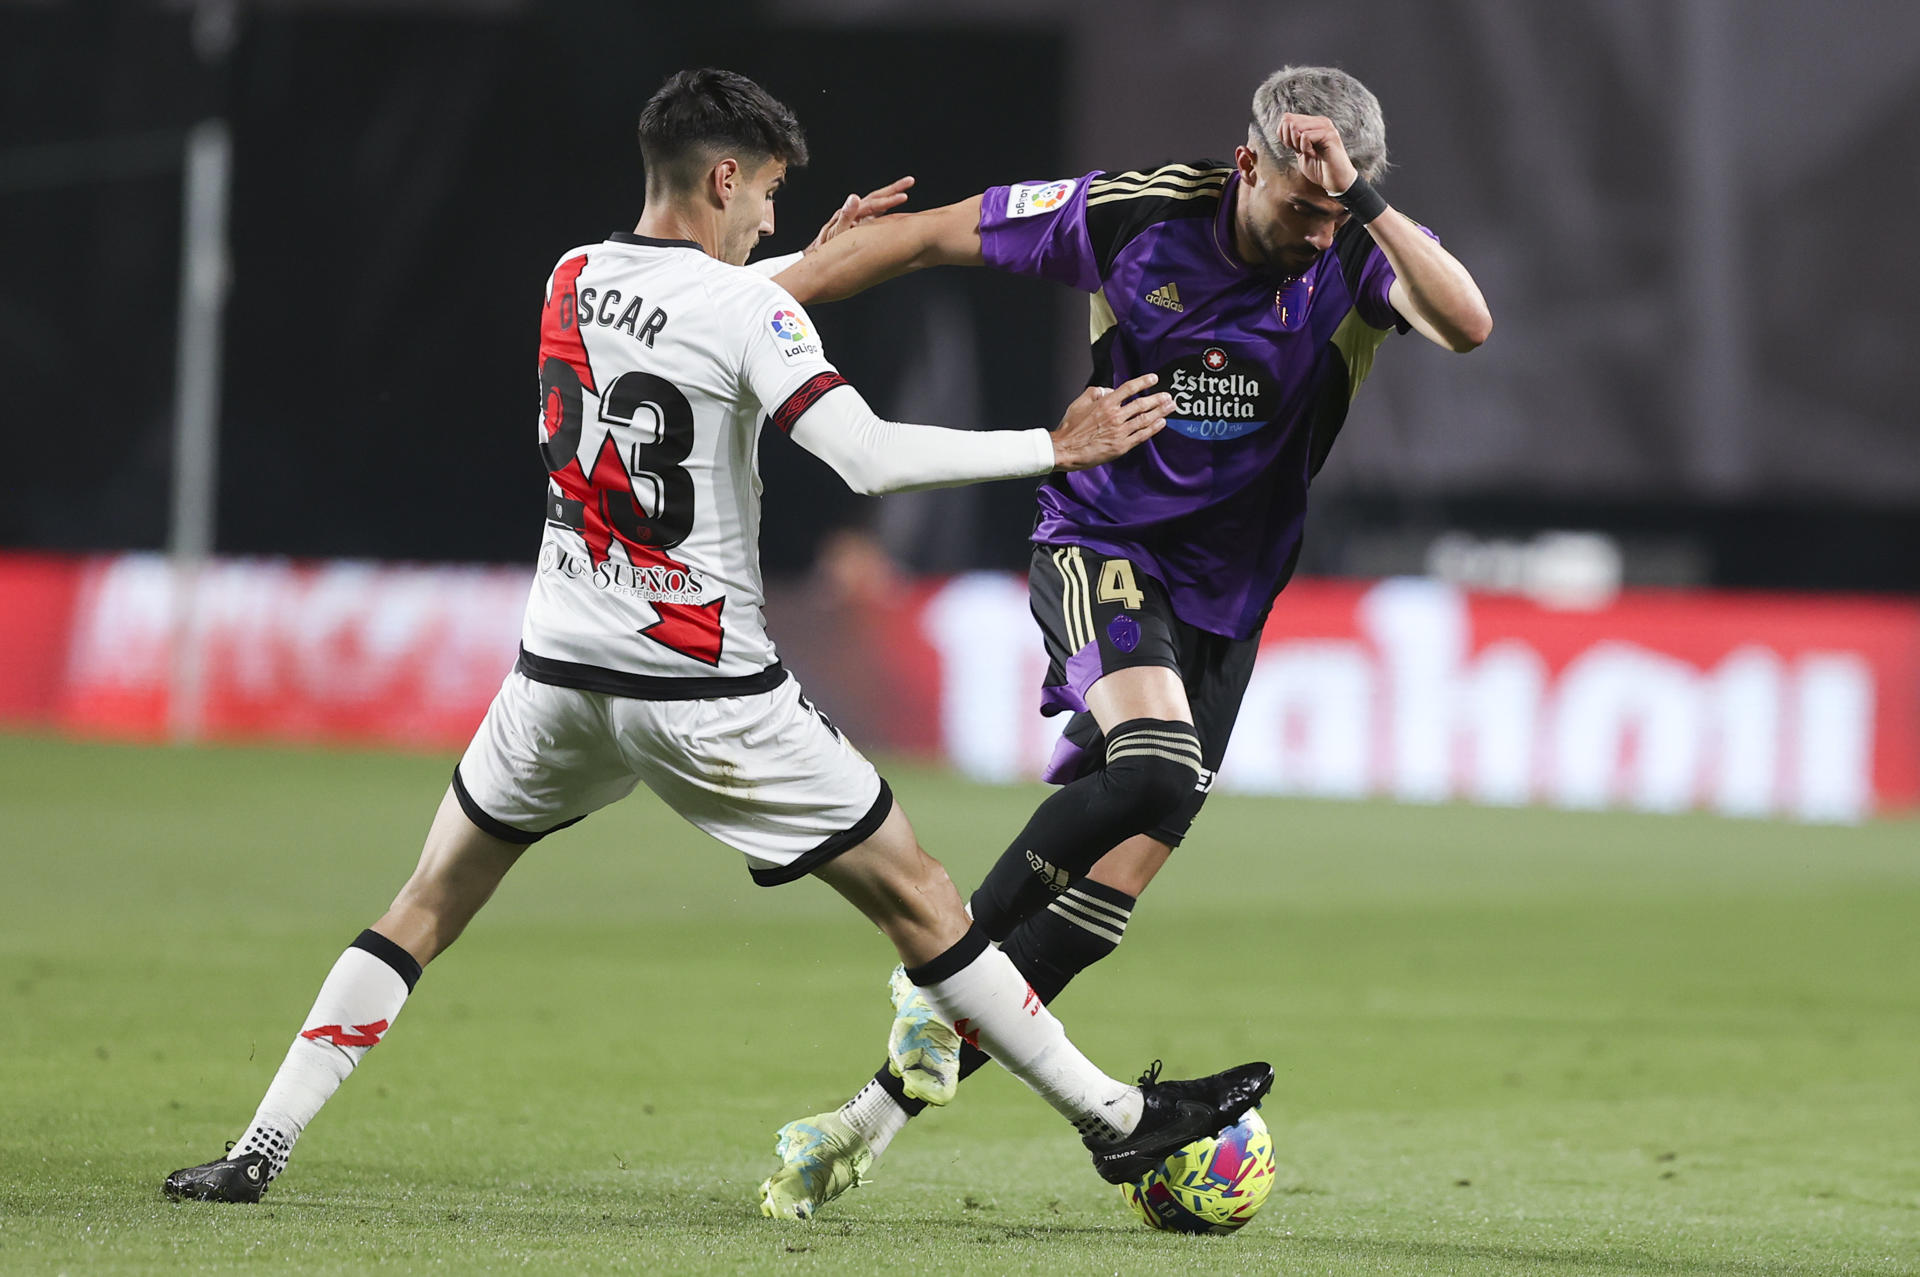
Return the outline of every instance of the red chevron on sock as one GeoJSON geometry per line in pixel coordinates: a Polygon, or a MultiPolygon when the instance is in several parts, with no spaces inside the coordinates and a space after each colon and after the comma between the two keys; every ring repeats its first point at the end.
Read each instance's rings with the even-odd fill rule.
{"type": "Polygon", "coordinates": [[[303,1031],[299,1037],[310,1040],[325,1039],[340,1047],[370,1047],[377,1044],[389,1026],[390,1021],[383,1019],[367,1024],[352,1025],[353,1033],[346,1032],[342,1025],[337,1024],[320,1026],[303,1031]]]}

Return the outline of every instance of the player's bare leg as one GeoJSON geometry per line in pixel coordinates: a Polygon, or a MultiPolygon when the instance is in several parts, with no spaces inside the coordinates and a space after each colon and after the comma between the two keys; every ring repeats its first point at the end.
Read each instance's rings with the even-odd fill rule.
{"type": "MultiPolygon", "coordinates": [[[[1098,1173],[1116,1182],[1191,1138],[1219,1114],[1257,1103],[1271,1082],[1271,1067],[1253,1064],[1192,1083],[1126,1085],[1099,1071],[1067,1038],[1063,1028],[1009,961],[968,918],[944,868],[920,848],[897,804],[876,836],[815,871],[893,940],[912,984],[940,1023],[963,1031],[1074,1125],[1093,1154],[1098,1173]]],[[[790,1123],[778,1135],[783,1169],[762,1186],[762,1211],[771,1216],[805,1218],[847,1188],[856,1185],[877,1151],[855,1126],[864,1104],[890,1100],[869,1087],[841,1110],[790,1123]]]]}
{"type": "Polygon", "coordinates": [[[967,933],[971,925],[960,896],[944,866],[921,848],[902,808],[896,803],[875,836],[821,866],[815,875],[841,894],[886,935],[907,965],[918,967],[946,952],[967,933]]]}
{"type": "Polygon", "coordinates": [[[384,915],[357,938],[334,965],[249,1126],[224,1158],[170,1174],[162,1188],[170,1198],[256,1203],[284,1168],[299,1134],[370,1049],[383,1039],[425,966],[455,941],[526,848],[488,835],[468,820],[450,787],[431,826],[418,866],[384,915]]]}
{"type": "Polygon", "coordinates": [[[1142,834],[1126,840],[1102,857],[1087,874],[1086,878],[1134,898],[1140,896],[1170,858],[1173,849],[1171,845],[1150,835],[1142,834]]]}
{"type": "Polygon", "coordinates": [[[440,804],[415,871],[372,929],[405,948],[423,968],[451,945],[482,908],[527,846],[489,836],[470,821],[450,786],[440,804]]]}
{"type": "Polygon", "coordinates": [[[1086,704],[1106,732],[1114,725],[1131,718],[1147,717],[1180,720],[1192,725],[1192,712],[1186,690],[1176,670],[1161,666],[1142,666],[1116,670],[1093,682],[1086,693],[1086,704]]]}
{"type": "Polygon", "coordinates": [[[877,838],[849,865],[830,866],[822,875],[886,933],[903,959],[889,982],[896,1009],[889,1042],[890,1066],[912,1094],[950,1098],[959,1081],[957,1066],[962,1038],[908,977],[906,969],[934,959],[962,937],[971,923],[945,869],[919,846],[897,805],[877,838]],[[923,919],[902,904],[919,905],[928,911],[923,919]]]}

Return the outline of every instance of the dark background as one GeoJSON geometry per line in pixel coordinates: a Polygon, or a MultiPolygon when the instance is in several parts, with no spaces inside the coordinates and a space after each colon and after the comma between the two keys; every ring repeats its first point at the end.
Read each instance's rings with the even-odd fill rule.
{"type": "MultiPolygon", "coordinates": [[[[1499,326],[1488,348],[1460,360],[1411,340],[1389,344],[1317,489],[1305,568],[1366,573],[1418,569],[1424,545],[1446,529],[1524,536],[1544,527],[1600,528],[1623,539],[1630,580],[1920,590],[1917,260],[1905,222],[1920,183],[1920,25],[1905,6],[1849,0],[1811,17],[1786,0],[1599,0],[1555,6],[1465,0],[1364,5],[995,3],[907,4],[297,3],[231,5],[237,35],[225,59],[197,55],[190,7],[0,2],[0,392],[12,445],[0,495],[0,544],[64,549],[159,548],[166,536],[180,212],[178,137],[195,119],[225,115],[236,139],[217,547],[222,553],[520,562],[540,535],[533,359],[542,282],[562,251],[634,223],[642,200],[633,118],[664,75],[685,64],[722,64],[754,76],[799,112],[816,158],[787,188],[770,252],[800,248],[843,194],[913,172],[925,208],[1001,183],[1229,151],[1254,83],[1283,61],[1345,64],[1383,97],[1397,166],[1386,193],[1441,233],[1486,289],[1499,326]]],[[[834,359],[883,414],[964,426],[1049,425],[1084,373],[1084,300],[980,270],[916,275],[816,313],[834,359]]],[[[922,570],[1021,562],[1031,484],[866,501],[779,436],[763,443],[768,569],[802,570],[826,528],[865,523],[900,560],[922,570]]]]}
{"type": "MultiPolygon", "coordinates": [[[[632,131],[640,103],[680,65],[722,63],[754,77],[798,111],[814,142],[815,162],[791,179],[767,253],[802,248],[841,197],[913,171],[925,206],[970,196],[1003,172],[1046,173],[1058,165],[1059,114],[1011,98],[964,112],[918,109],[906,128],[887,104],[924,102],[929,81],[951,81],[990,57],[1025,83],[1057,81],[1063,42],[1049,33],[843,34],[683,15],[677,26],[620,6],[485,18],[269,10],[246,14],[226,72],[197,64],[185,19],[134,7],[65,6],[7,15],[8,144],[183,129],[216,101],[234,121],[233,282],[227,313],[218,547],[223,553],[517,561],[537,547],[544,473],[535,445],[537,328],[545,276],[565,250],[635,224],[644,180],[632,131]],[[117,87],[104,101],[72,91],[75,80],[117,87]]],[[[53,548],[160,547],[166,535],[174,311],[180,236],[178,175],[163,171],[5,193],[4,399],[15,422],[50,426],[48,466],[8,465],[0,541],[53,548]]],[[[823,323],[835,362],[884,414],[912,401],[919,418],[957,426],[1051,424],[1053,315],[1044,286],[976,270],[920,277],[833,307],[823,323]],[[905,382],[937,356],[925,312],[954,314],[991,376],[950,405],[926,404],[905,382]]],[[[868,518],[867,503],[776,431],[764,443],[766,559],[774,571],[806,566],[823,529],[868,518]]],[[[980,539],[925,548],[948,567],[1019,556],[1032,485],[1003,483],[987,494],[980,539]]]]}

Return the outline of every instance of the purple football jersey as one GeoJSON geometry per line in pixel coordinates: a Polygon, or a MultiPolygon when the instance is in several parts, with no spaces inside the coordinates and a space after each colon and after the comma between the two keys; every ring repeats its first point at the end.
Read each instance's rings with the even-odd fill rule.
{"type": "Polygon", "coordinates": [[[1111,386],[1150,371],[1176,400],[1175,412],[1162,432],[1124,457],[1098,469],[1054,475],[1039,489],[1040,518],[1032,539],[1124,556],[1165,584],[1179,618],[1203,630],[1242,639],[1257,631],[1298,558],[1310,479],[1319,469],[1382,340],[1403,323],[1387,301],[1395,273],[1364,228],[1349,222],[1306,274],[1286,283],[1244,265],[1233,250],[1232,217],[1241,180],[1230,166],[1205,161],[1150,170],[996,187],[984,194],[979,226],[987,265],[1092,292],[1092,384],[1111,386]]]}

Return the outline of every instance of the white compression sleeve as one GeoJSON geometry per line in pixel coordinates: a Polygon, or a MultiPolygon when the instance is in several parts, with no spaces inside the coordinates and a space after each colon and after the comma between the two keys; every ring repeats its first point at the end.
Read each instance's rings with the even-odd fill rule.
{"type": "Polygon", "coordinates": [[[1053,444],[1047,429],[972,431],[889,421],[878,417],[853,387],[841,384],[808,408],[791,429],[792,439],[830,465],[857,492],[868,495],[919,490],[991,480],[1040,476],[1054,469],[1053,444]]]}

